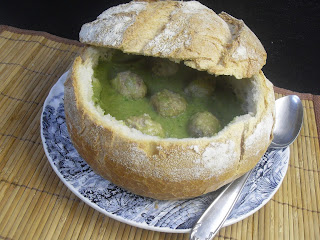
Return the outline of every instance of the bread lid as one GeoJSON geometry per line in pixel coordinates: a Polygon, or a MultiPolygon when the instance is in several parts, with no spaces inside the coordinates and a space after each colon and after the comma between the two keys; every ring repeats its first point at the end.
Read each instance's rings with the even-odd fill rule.
{"type": "Polygon", "coordinates": [[[90,45],[119,49],[127,53],[149,56],[167,58],[177,62],[183,61],[187,66],[216,75],[231,75],[239,79],[249,78],[258,73],[266,61],[266,53],[260,41],[250,29],[243,22],[223,12],[218,15],[210,9],[196,1],[159,1],[153,2],[133,1],[126,4],[119,5],[108,9],[98,16],[97,20],[83,25],[80,34],[80,41],[90,45]]]}

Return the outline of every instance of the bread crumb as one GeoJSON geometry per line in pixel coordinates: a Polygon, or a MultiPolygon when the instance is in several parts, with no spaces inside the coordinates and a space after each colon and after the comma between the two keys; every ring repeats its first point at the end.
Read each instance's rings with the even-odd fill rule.
{"type": "Polygon", "coordinates": [[[188,148],[192,150],[193,150],[197,153],[200,154],[199,147],[200,146],[194,145],[193,145],[188,148]]]}
{"type": "Polygon", "coordinates": [[[232,59],[233,58],[237,60],[242,60],[247,58],[248,57],[247,50],[244,46],[240,45],[235,51],[232,55],[232,59]]]}

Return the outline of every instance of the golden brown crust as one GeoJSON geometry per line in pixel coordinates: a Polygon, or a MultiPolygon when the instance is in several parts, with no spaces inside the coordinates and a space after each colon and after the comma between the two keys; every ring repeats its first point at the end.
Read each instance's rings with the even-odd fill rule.
{"type": "Polygon", "coordinates": [[[272,84],[266,79],[261,70],[266,60],[265,50],[257,38],[243,22],[225,13],[218,14],[197,2],[167,1],[134,1],[105,10],[96,21],[84,25],[80,33],[80,41],[97,47],[86,47],[75,60],[65,85],[65,110],[67,127],[74,145],[81,155],[96,172],[116,184],[137,194],[158,199],[179,199],[195,197],[214,190],[235,179],[249,170],[257,163],[271,142],[274,119],[274,98],[272,84]],[[92,101],[92,93],[93,68],[100,56],[108,58],[114,47],[128,53],[167,58],[177,62],[183,61],[187,66],[216,75],[229,75],[237,77],[226,77],[233,86],[237,94],[246,104],[248,114],[236,118],[215,136],[208,138],[164,139],[146,135],[115,120],[112,116],[106,115],[92,101]]]}
{"type": "Polygon", "coordinates": [[[266,79],[261,71],[249,80],[234,80],[233,84],[238,90],[243,92],[253,106],[248,106],[248,110],[253,112],[236,119],[215,136],[210,138],[164,139],[145,135],[120,123],[108,115],[104,116],[94,105],[91,99],[92,95],[90,87],[93,76],[92,68],[99,55],[107,55],[108,51],[104,49],[105,53],[101,53],[99,49],[88,47],[81,55],[75,59],[71,72],[65,84],[65,105],[66,121],[70,135],[75,147],[92,168],[101,175],[116,184],[137,194],[158,199],[179,199],[195,197],[214,190],[233,180],[252,168],[262,156],[271,140],[274,117],[274,100],[272,84],[266,79]]]}
{"type": "Polygon", "coordinates": [[[182,61],[187,65],[198,70],[207,71],[212,74],[221,75],[232,75],[239,79],[252,77],[253,75],[258,73],[266,61],[266,53],[262,45],[258,39],[244,23],[244,22],[224,13],[218,15],[210,9],[195,1],[158,1],[154,2],[134,1],[127,4],[123,4],[109,9],[104,12],[94,21],[83,26],[80,33],[80,41],[92,45],[119,49],[123,51],[141,55],[154,56],[173,59],[176,61],[182,61]]]}

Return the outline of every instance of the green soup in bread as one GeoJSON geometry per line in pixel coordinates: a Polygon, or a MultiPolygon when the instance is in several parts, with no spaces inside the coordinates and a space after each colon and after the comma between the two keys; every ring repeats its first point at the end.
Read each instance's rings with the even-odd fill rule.
{"type": "Polygon", "coordinates": [[[169,138],[210,137],[214,135],[236,117],[245,114],[242,108],[243,103],[234,93],[225,76],[216,77],[205,72],[201,72],[188,67],[183,64],[176,63],[166,59],[132,55],[126,54],[116,50],[110,59],[100,59],[98,63],[94,68],[93,97],[95,104],[100,106],[103,111],[128,125],[141,131],[146,134],[169,138]]]}

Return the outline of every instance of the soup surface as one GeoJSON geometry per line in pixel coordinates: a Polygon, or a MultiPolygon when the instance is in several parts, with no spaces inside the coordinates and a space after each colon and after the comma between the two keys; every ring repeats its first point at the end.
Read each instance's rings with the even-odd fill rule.
{"type": "Polygon", "coordinates": [[[219,120],[220,124],[219,129],[223,128],[236,117],[245,113],[241,106],[242,102],[238,99],[224,77],[216,77],[204,72],[200,72],[184,65],[167,61],[162,67],[154,68],[155,65],[164,60],[156,58],[124,54],[117,50],[110,61],[100,59],[94,70],[93,93],[93,99],[96,104],[100,105],[105,114],[109,114],[119,120],[125,121],[132,116],[140,116],[144,114],[148,114],[154,122],[160,123],[165,133],[164,137],[171,138],[186,138],[191,137],[188,129],[188,125],[192,116],[199,112],[210,112],[219,120]],[[155,108],[151,101],[151,97],[165,89],[178,94],[186,100],[186,107],[184,111],[176,116],[162,116],[155,108]],[[120,73],[128,71],[142,78],[147,90],[145,96],[137,99],[133,99],[123,95],[115,88],[112,82],[120,73]],[[192,85],[196,79],[204,79],[209,82],[209,87],[211,90],[202,94],[195,94],[190,91],[192,85]]]}

